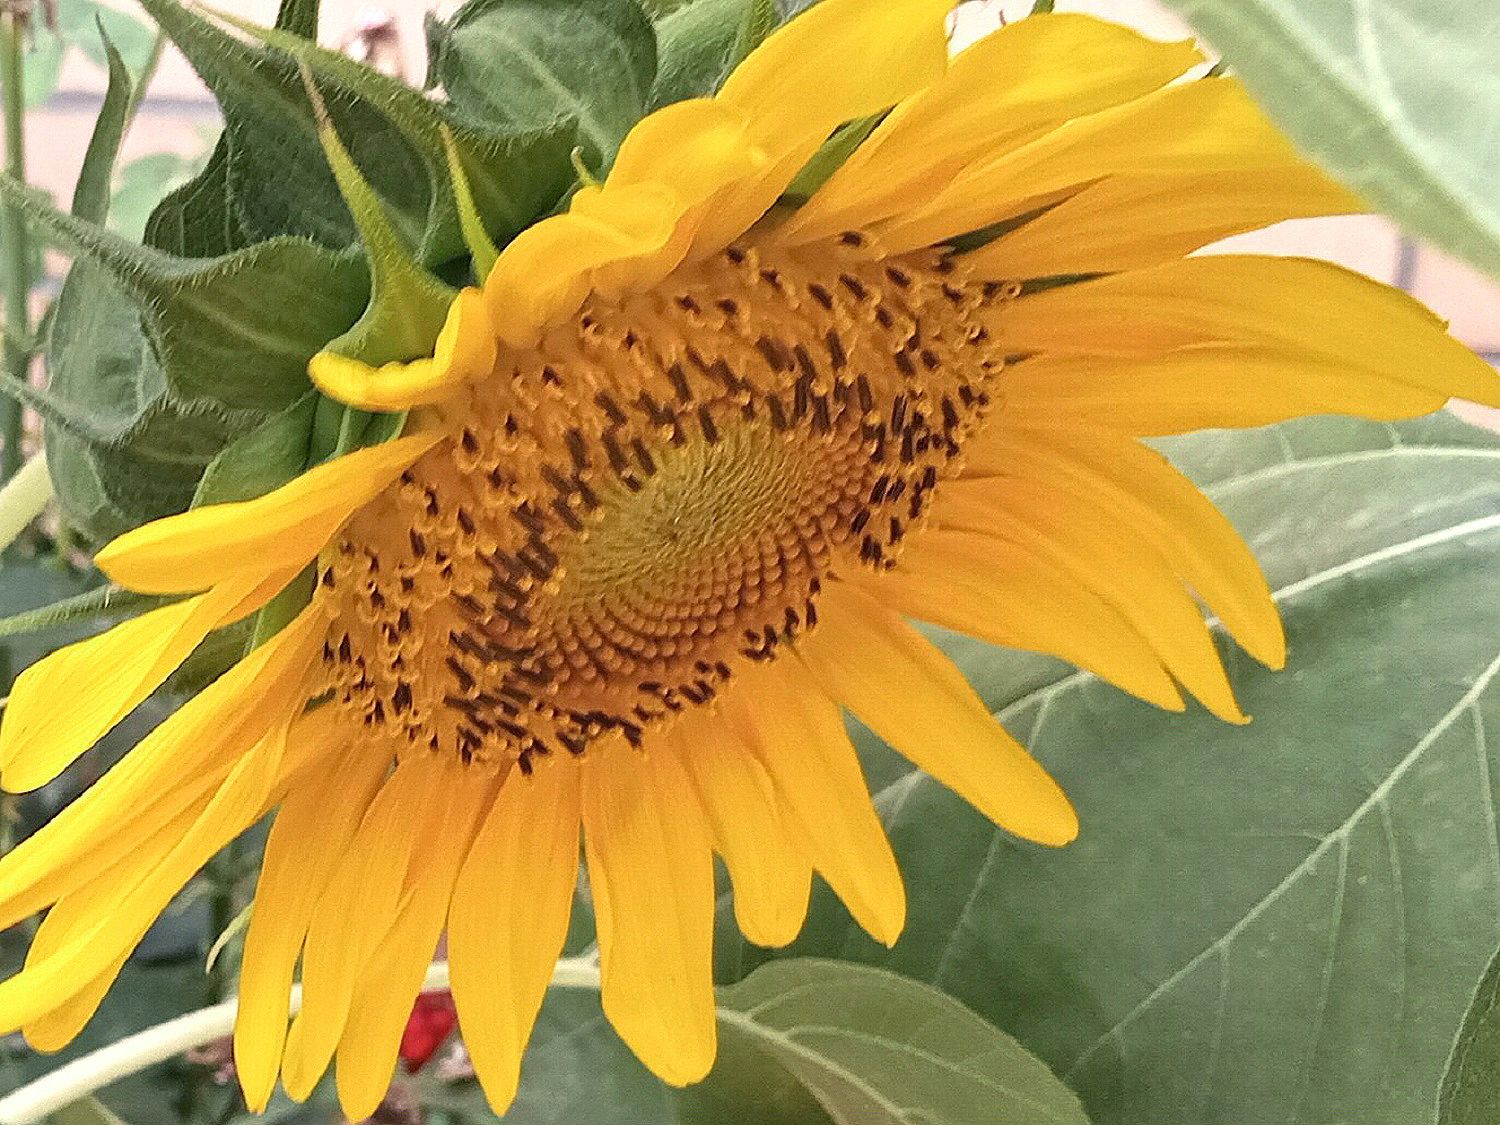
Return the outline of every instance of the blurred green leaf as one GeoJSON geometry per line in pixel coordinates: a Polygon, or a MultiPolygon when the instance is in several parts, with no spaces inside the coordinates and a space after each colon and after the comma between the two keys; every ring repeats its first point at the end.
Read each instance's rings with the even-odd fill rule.
{"type": "Polygon", "coordinates": [[[657,70],[650,97],[651,108],[713,93],[728,71],[740,31],[752,9],[752,0],[697,0],[675,8],[660,18],[656,25],[657,46],[657,70]]]}
{"type": "Polygon", "coordinates": [[[1078,1092],[1096,1123],[1433,1122],[1448,1052],[1494,948],[1500,884],[1493,777],[1499,769],[1500,675],[1500,437],[1438,416],[1392,427],[1327,418],[1245,433],[1211,432],[1166,444],[1242,530],[1262,561],[1288,625],[1291,657],[1285,672],[1268,673],[1237,652],[1226,652],[1231,677],[1253,725],[1231,728],[1198,711],[1178,716],[1157,711],[1059,663],[947,637],[947,648],[1007,726],[1047,764],[1075,799],[1084,825],[1078,843],[1056,852],[1009,838],[942,787],[866,739],[870,773],[911,893],[908,931],[890,952],[864,937],[822,888],[803,937],[781,955],[747,946],[724,910],[718,950],[720,980],[734,981],[773,956],[842,956],[933,983],[1016,1037],[1078,1092]]]}
{"type": "Polygon", "coordinates": [[[1496,954],[1478,984],[1449,1058],[1441,1089],[1439,1125],[1491,1125],[1500,1119],[1500,953],[1496,954]]]}
{"type": "Polygon", "coordinates": [[[1349,3],[1338,0],[1168,0],[1168,5],[1194,24],[1217,48],[1266,109],[1306,152],[1412,231],[1500,277],[1500,144],[1495,143],[1494,124],[1500,117],[1500,84],[1493,80],[1500,53],[1500,16],[1493,4],[1423,0],[1382,0],[1378,3],[1349,3]]]}
{"type": "Polygon", "coordinates": [[[86,1097],[51,1114],[51,1125],[130,1125],[126,1121],[94,1097],[86,1097]]]}
{"type": "Polygon", "coordinates": [[[634,0],[469,0],[448,22],[429,21],[429,85],[441,84],[461,116],[524,130],[547,129],[566,119],[576,123],[577,139],[595,170],[608,163],[624,135],[644,113],[656,68],[656,40],[650,23],[634,0]]]}
{"type": "Polygon", "coordinates": [[[60,76],[62,63],[68,45],[64,38],[56,32],[39,24],[34,26],[23,53],[23,89],[24,105],[27,110],[37,109],[46,102],[56,90],[60,76]]]}
{"type": "Polygon", "coordinates": [[[134,240],[141,240],[150,215],[166,195],[184,185],[200,172],[204,162],[203,158],[165,151],[146,154],[127,162],[120,167],[110,203],[110,227],[125,237],[134,240]]]}
{"type": "Polygon", "coordinates": [[[878,969],[826,960],[788,960],[765,965],[743,981],[719,992],[720,1056],[707,1082],[680,1092],[680,1116],[685,1125],[710,1125],[743,1118],[747,1110],[763,1125],[797,1125],[825,1119],[839,1125],[1081,1125],[1087,1121],[1076,1097],[1016,1041],[937,989],[878,969]]]}
{"type": "Polygon", "coordinates": [[[65,41],[77,48],[96,66],[106,70],[109,65],[107,50],[100,37],[99,27],[101,23],[109,41],[119,53],[132,75],[139,76],[146,66],[153,51],[155,31],[141,20],[117,8],[87,0],[57,0],[58,27],[65,41]]]}

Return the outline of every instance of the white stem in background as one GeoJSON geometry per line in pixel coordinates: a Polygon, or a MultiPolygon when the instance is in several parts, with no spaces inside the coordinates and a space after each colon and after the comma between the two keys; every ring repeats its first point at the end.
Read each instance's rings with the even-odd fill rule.
{"type": "MultiPolygon", "coordinates": [[[[182,1054],[222,1038],[232,1033],[238,1000],[231,999],[144,1030],[73,1061],[0,1098],[0,1125],[36,1125],[54,1112],[148,1066],[182,1054]]],[[[552,987],[598,989],[600,981],[598,963],[590,956],[559,960],[552,979],[552,987]]],[[[449,967],[445,961],[431,964],[422,987],[423,992],[446,989],[449,984],[449,967]]],[[[290,1012],[300,1009],[301,987],[293,987],[290,1012]]]]}
{"type": "Polygon", "coordinates": [[[7,548],[43,510],[53,495],[52,485],[44,453],[38,453],[22,465],[15,475],[0,488],[0,550],[7,548]]]}

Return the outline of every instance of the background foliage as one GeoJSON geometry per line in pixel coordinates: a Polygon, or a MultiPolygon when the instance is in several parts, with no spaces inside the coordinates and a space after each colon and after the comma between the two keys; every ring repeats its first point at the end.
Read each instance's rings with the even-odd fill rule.
{"type": "MultiPolygon", "coordinates": [[[[1255,547],[1287,620],[1292,661],[1277,675],[1224,648],[1251,727],[1159,713],[1062,664],[945,635],[938,638],[1000,717],[1068,787],[1085,822],[1081,841],[1060,853],[1014,841],[859,729],[864,766],[907,877],[912,921],[894,950],[870,942],[821,886],[804,936],[783,952],[748,946],[721,902],[717,955],[723,1057],[707,1084],[675,1093],[648,1076],[609,1029],[590,991],[554,989],[529,1052],[520,1097],[507,1122],[608,1125],[753,1119],[771,1125],[982,1125],[1367,1123],[1479,1125],[1500,1106],[1500,835],[1495,797],[1500,659],[1500,438],[1442,416],[1392,427],[1325,419],[1242,433],[1205,433],[1166,444],[1255,547]]],[[[312,69],[346,143],[422,263],[459,282],[468,270],[434,137],[450,128],[498,242],[558,204],[575,181],[574,155],[601,172],[630,124],[651,107],[708,91],[782,11],[760,0],[477,0],[429,28],[431,101],[297,39],[315,27],[315,3],[286,0],[275,33],[241,38],[175,0],[142,0],[220,98],[226,129],[203,167],[143,217],[143,205],[187,168],[113,168],[126,111],[156,47],[141,21],[105,15],[112,59],[83,0],[65,0],[59,36],[41,39],[29,96],[42,97],[65,49],[111,64],[111,93],[70,215],[11,184],[5,196],[78,260],[48,322],[48,389],[27,396],[43,414],[65,526],[90,541],[184,506],[265,491],[327,452],[344,422],[311,394],[302,369],[313,350],[354,323],[371,294],[353,223],[327,171],[295,63],[312,69]],[[297,317],[268,317],[260,293],[297,291],[297,317]]],[[[1430,80],[1440,51],[1474,52],[1500,24],[1477,7],[1397,4],[1350,23],[1321,2],[1178,0],[1300,140],[1419,229],[1493,268],[1500,259],[1500,216],[1478,102],[1500,86],[1430,80]]],[[[214,863],[154,930],[86,1035],[59,1059],[38,1059],[14,1037],[0,1042],[0,1091],[100,1044],[223,995],[235,954],[205,974],[205,950],[246,900],[259,842],[254,832],[214,863]]],[[[121,1081],[70,1125],[243,1122],[220,1050],[121,1081]]],[[[454,1046],[398,1087],[434,1124],[493,1120],[454,1046]]],[[[22,832],[44,820],[171,707],[171,693],[148,704],[62,781],[8,809],[22,832]]],[[[87,591],[98,580],[60,563],[40,537],[33,556],[6,560],[0,614],[87,591]]],[[[119,612],[95,598],[88,611],[4,649],[16,667],[119,612]]],[[[305,1107],[273,1102],[269,1123],[331,1122],[337,1111],[323,1089],[305,1107]]],[[[591,916],[583,887],[570,948],[588,948],[591,916]]],[[[19,966],[25,934],[0,935],[4,972],[19,966]]],[[[231,635],[208,652],[205,675],[242,649],[231,635]]]]}

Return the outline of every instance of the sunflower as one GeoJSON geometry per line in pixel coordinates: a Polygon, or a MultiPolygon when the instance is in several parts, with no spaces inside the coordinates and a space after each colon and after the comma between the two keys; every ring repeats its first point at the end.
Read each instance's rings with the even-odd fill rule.
{"type": "Polygon", "coordinates": [[[1181,711],[1189,695],[1226,721],[1243,722],[1204,611],[1262,664],[1283,664],[1284,634],[1258,566],[1223,516],[1141,438],[1332,411],[1388,420],[1424,414],[1457,396],[1500,404],[1496,376],[1405,295],[1325,263],[1289,258],[1184,255],[1214,240],[1286,218],[1358,210],[1360,203],[1297,156],[1230,77],[1188,78],[1199,53],[1082,16],[1044,15],[1016,22],[949,59],[943,0],[825,0],[760,44],[710,97],[666,106],[634,126],[606,177],[518,236],[454,302],[430,357],[377,367],[325,352],[310,367],[324,394],[362,409],[409,413],[402,437],[319,464],[273,493],[145,524],[102,549],[97,564],[123,587],[185,597],[48,657],[18,680],[0,737],[4,785],[18,791],[45,784],[155,689],[209,632],[256,612],[313,567],[307,607],[153,731],[102,780],[0,863],[0,924],[49,908],[22,972],[0,984],[0,1026],[51,1050],[77,1033],[154,917],[217,849],[275,809],[244,954],[235,1054],[249,1104],[263,1108],[277,1080],[304,1098],[334,1060],[344,1109],[359,1120],[381,1100],[425,966],[446,928],[453,990],[478,1075],[497,1110],[513,1100],[523,1051],[568,927],[582,842],[596,914],[604,1011],[636,1055],[669,1084],[700,1080],[716,1055],[711,947],[716,852],[732,877],[737,922],[753,942],[780,947],[799,932],[816,870],[875,939],[894,944],[905,921],[904,888],[843,723],[846,710],[1014,835],[1063,846],[1079,827],[1068,800],[911,620],[1061,657],[1160,707],[1181,711]],[[811,172],[830,137],[851,153],[831,174],[811,172]],[[304,1006],[289,1026],[289,993],[299,960],[304,1006]]]}

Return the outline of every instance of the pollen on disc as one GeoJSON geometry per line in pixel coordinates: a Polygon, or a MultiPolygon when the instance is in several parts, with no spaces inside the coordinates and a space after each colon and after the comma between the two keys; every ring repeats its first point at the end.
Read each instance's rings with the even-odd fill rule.
{"type": "Polygon", "coordinates": [[[941,481],[956,472],[964,442],[985,417],[1004,358],[987,309],[1014,296],[998,285],[970,281],[956,262],[932,251],[884,259],[856,232],[817,252],[776,252],[742,244],[671,276],[657,290],[616,301],[593,297],[572,322],[549,332],[534,351],[502,351],[493,375],[444,408],[454,437],[431,452],[349,525],[326,557],[322,579],[335,614],[324,656],[333,696],[398,752],[426,750],[530,768],[536,755],[582,752],[606,734],[633,742],[689,707],[710,705],[743,662],[768,660],[816,622],[819,591],[842,572],[891,566],[941,481]]]}

